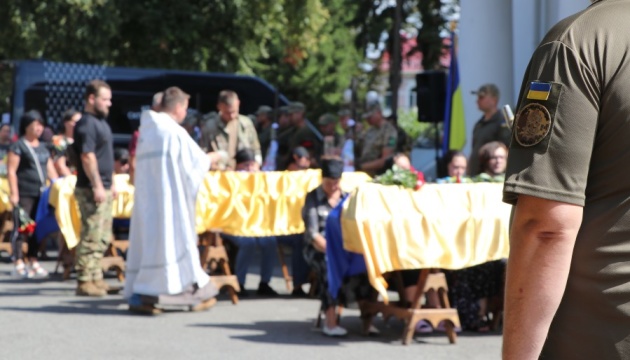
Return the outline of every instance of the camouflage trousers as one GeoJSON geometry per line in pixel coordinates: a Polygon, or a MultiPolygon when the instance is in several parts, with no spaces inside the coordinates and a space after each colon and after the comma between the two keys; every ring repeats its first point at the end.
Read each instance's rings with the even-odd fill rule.
{"type": "Polygon", "coordinates": [[[91,188],[75,188],[74,194],[81,214],[81,228],[80,241],[77,247],[76,253],[77,259],[76,265],[77,277],[78,281],[91,281],[103,279],[103,273],[101,267],[101,260],[110,243],[112,235],[112,214],[113,198],[110,190],[106,190],[106,200],[98,204],[94,200],[94,195],[91,188]]]}

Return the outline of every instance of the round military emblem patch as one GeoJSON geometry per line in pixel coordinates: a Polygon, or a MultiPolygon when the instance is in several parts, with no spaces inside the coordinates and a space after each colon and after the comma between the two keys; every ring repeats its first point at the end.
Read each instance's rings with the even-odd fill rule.
{"type": "Polygon", "coordinates": [[[531,103],[522,108],[517,115],[514,125],[515,140],[521,145],[527,147],[533,146],[541,142],[549,133],[551,126],[551,117],[549,112],[545,106],[537,103],[531,103]]]}

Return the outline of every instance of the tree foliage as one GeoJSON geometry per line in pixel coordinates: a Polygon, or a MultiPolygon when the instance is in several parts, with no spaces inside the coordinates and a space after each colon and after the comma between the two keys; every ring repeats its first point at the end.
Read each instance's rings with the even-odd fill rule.
{"type": "MultiPolygon", "coordinates": [[[[0,60],[43,59],[55,61],[100,64],[112,66],[145,67],[248,74],[260,76],[277,87],[290,98],[305,102],[315,115],[332,110],[340,104],[344,88],[348,88],[353,77],[361,80],[365,87],[370,81],[358,65],[363,62],[368,43],[379,44],[382,33],[392,29],[393,9],[387,7],[379,13],[383,0],[366,1],[340,0],[49,0],[4,0],[0,10],[0,60]]],[[[3,65],[0,69],[0,97],[7,98],[10,91],[10,74],[3,65]]],[[[405,0],[403,19],[418,11],[418,4],[424,4],[425,0],[405,0]]],[[[8,111],[8,105],[0,101],[0,111],[8,111]]]]}

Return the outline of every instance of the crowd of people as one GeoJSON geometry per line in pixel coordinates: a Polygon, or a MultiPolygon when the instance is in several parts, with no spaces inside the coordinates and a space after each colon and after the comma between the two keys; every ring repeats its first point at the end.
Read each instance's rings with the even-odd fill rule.
{"type": "MultiPolygon", "coordinates": [[[[125,294],[133,311],[154,313],[163,303],[186,305],[198,310],[211,306],[216,292],[200,264],[194,222],[195,194],[207,170],[255,172],[265,170],[299,171],[314,168],[322,169],[322,184],[307,195],[302,216],[306,230],[304,234],[254,238],[222,234],[223,238],[237,250],[233,265],[241,289],[238,296],[245,297],[251,295],[245,287],[247,273],[257,247],[261,250],[260,282],[256,292],[258,296],[277,296],[277,292],[269,285],[277,256],[277,243],[292,246],[293,297],[305,297],[309,271],[316,273],[319,280],[318,292],[325,318],[323,333],[330,336],[344,336],[347,331],[339,326],[336,310],[345,297],[332,296],[327,289],[325,224],[329,212],[347,195],[340,190],[340,178],[344,171],[362,171],[374,177],[395,166],[412,171],[405,135],[385,116],[379,103],[368,104],[359,122],[355,121],[347,109],[321,115],[314,126],[306,117],[306,106],[298,101],[276,109],[263,105],[251,116],[241,115],[239,95],[227,89],[219,94],[216,111],[196,118],[187,113],[189,95],[174,86],[154,95],[151,109],[142,113],[139,130],[134,133],[128,148],[114,148],[107,118],[112,100],[111,88],[104,81],[94,80],[86,86],[84,111],[71,109],[64,113],[58,135],[46,134],[43,116],[33,109],[21,117],[19,139],[11,143],[7,125],[0,128],[0,144],[8,156],[6,171],[9,182],[11,203],[34,219],[36,207],[47,183],[61,176],[76,175],[75,197],[81,214],[81,240],[76,252],[77,296],[106,296],[108,289],[99,262],[108,247],[112,231],[111,208],[115,191],[113,174],[128,174],[136,189],[129,237],[130,245],[127,255],[125,294]]],[[[478,152],[469,159],[460,151],[446,153],[448,176],[437,180],[441,183],[502,182],[506,165],[505,122],[497,119],[499,90],[490,83],[477,90],[479,108],[484,114],[475,127],[472,144],[478,152]],[[468,162],[478,164],[479,170],[471,171],[468,162]]],[[[500,293],[503,266],[501,261],[449,273],[452,302],[457,305],[465,329],[487,331],[488,300],[500,293]]],[[[14,275],[24,277],[44,277],[49,275],[37,261],[38,244],[33,234],[15,234],[14,275]],[[28,243],[28,254],[21,253],[23,241],[28,243]]],[[[351,281],[354,300],[368,295],[370,286],[365,276],[351,281]]],[[[402,277],[411,299],[418,272],[408,272],[402,277]]],[[[429,296],[427,303],[431,306],[437,302],[429,296]]],[[[426,323],[420,324],[419,330],[426,332],[426,323]]]]}

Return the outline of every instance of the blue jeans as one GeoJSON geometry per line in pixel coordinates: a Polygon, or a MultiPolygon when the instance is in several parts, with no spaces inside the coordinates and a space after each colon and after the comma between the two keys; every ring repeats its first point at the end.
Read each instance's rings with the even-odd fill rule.
{"type": "Polygon", "coordinates": [[[255,253],[255,247],[259,245],[261,252],[261,262],[260,267],[261,283],[267,283],[271,280],[274,264],[277,258],[277,247],[275,237],[245,237],[222,234],[222,237],[232,242],[239,247],[234,266],[236,274],[239,284],[244,285],[249,266],[255,253]]]}
{"type": "Polygon", "coordinates": [[[279,243],[286,245],[291,246],[292,250],[292,258],[291,271],[293,283],[293,287],[296,288],[307,282],[309,271],[310,269],[303,255],[304,241],[304,234],[297,234],[293,235],[279,236],[276,238],[279,243]]]}

